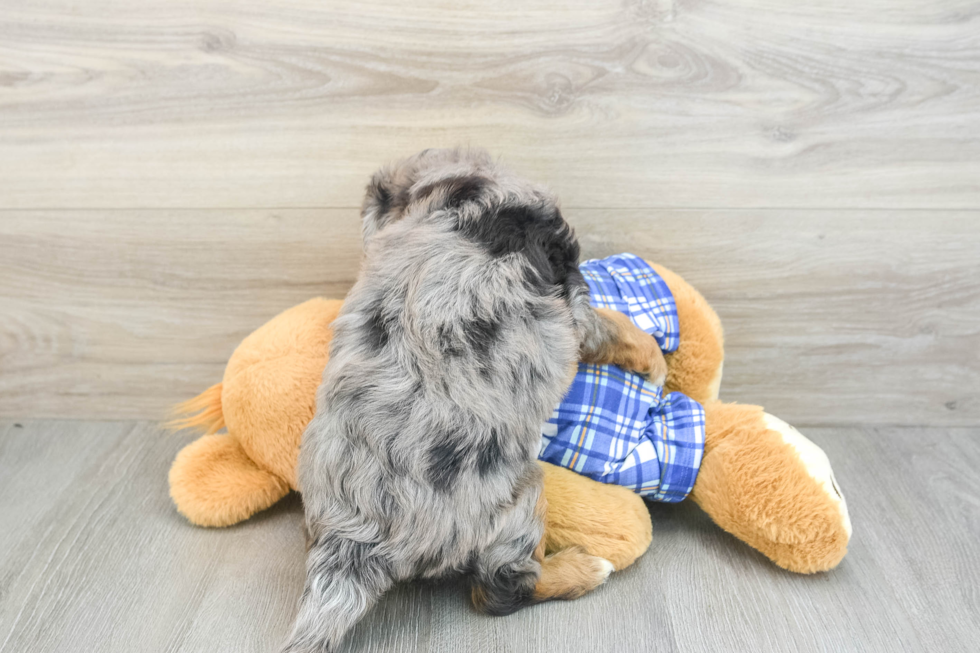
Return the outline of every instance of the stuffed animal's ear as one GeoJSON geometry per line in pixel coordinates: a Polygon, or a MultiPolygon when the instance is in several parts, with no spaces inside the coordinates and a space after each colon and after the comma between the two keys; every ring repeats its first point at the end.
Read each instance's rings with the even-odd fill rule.
{"type": "Polygon", "coordinates": [[[196,525],[214,527],[229,526],[244,520],[259,511],[271,506],[289,492],[288,483],[273,474],[260,468],[248,457],[238,441],[229,434],[205,435],[182,449],[176,457],[169,474],[170,494],[179,512],[196,525]]]}

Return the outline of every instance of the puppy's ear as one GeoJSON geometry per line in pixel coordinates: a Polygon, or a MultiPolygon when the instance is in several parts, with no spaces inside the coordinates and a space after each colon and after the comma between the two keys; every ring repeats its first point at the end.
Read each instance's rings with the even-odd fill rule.
{"type": "Polygon", "coordinates": [[[367,187],[362,209],[362,234],[365,244],[375,234],[390,224],[402,218],[408,206],[414,201],[427,198],[437,190],[443,191],[441,197],[447,201],[460,201],[473,198],[482,186],[482,179],[489,174],[493,166],[492,158],[483,150],[439,149],[426,149],[408,158],[386,167],[375,173],[367,187]]]}
{"type": "Polygon", "coordinates": [[[376,233],[392,222],[400,218],[409,201],[409,184],[403,169],[387,167],[376,172],[367,186],[361,212],[362,220],[362,237],[365,244],[376,233]]]}
{"type": "Polygon", "coordinates": [[[390,224],[400,219],[412,199],[411,189],[418,179],[420,167],[424,166],[441,151],[428,149],[407,158],[382,168],[374,174],[366,189],[365,198],[362,207],[362,236],[365,244],[375,234],[390,224]]]}

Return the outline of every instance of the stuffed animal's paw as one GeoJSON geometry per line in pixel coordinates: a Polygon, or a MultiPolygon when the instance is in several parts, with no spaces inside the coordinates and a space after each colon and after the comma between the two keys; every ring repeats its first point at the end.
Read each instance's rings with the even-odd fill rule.
{"type": "Polygon", "coordinates": [[[534,591],[536,600],[542,601],[556,599],[568,600],[577,599],[605,582],[614,569],[613,564],[608,560],[588,554],[583,547],[574,546],[546,556],[541,563],[541,575],[534,591]]]}
{"type": "Polygon", "coordinates": [[[717,524],[768,557],[779,566],[798,573],[813,573],[833,569],[846,554],[851,534],[851,525],[846,504],[834,477],[826,453],[791,426],[757,407],[715,402],[705,405],[707,419],[706,450],[692,496],[717,524]]]}

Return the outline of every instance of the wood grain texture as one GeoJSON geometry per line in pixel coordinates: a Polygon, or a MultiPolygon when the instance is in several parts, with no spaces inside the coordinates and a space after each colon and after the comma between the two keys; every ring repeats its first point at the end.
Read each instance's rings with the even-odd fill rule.
{"type": "MultiPolygon", "coordinates": [[[[702,290],[721,315],[728,339],[723,398],[761,404],[796,425],[837,425],[805,430],[830,456],[856,526],[849,556],[835,572],[811,577],[792,576],[722,533],[694,504],[651,505],[656,537],[649,555],[580,602],[545,604],[499,620],[474,614],[462,583],[400,585],[356,628],[346,650],[371,652],[824,651],[974,650],[980,635],[980,276],[980,7],[977,0],[882,0],[791,3],[766,0],[541,0],[381,2],[213,0],[0,0],[0,416],[157,420],[171,406],[217,381],[235,344],[278,311],[317,295],[342,297],[356,276],[361,249],[356,209],[367,177],[380,163],[428,146],[486,145],[517,170],[556,189],[589,257],[629,250],[673,268],[702,290]]],[[[295,495],[239,527],[217,531],[192,528],[175,513],[167,496],[166,469],[187,438],[165,436],[148,422],[0,421],[0,653],[83,651],[270,651],[284,639],[301,589],[304,557],[300,502],[295,495]]]]}
{"type": "MultiPolygon", "coordinates": [[[[403,585],[387,595],[355,630],[344,650],[352,652],[525,652],[772,651],[968,651],[980,640],[980,571],[975,563],[980,550],[980,430],[968,428],[812,428],[806,434],[828,452],[856,528],[848,556],[835,571],[810,577],[786,573],[721,531],[694,504],[651,504],[655,540],[648,554],[594,593],[578,601],[546,603],[502,619],[474,614],[462,581],[403,585]]],[[[166,469],[187,438],[168,436],[146,423],[43,421],[0,423],[0,653],[83,651],[255,652],[275,650],[287,634],[302,585],[304,554],[301,505],[295,495],[243,525],[221,530],[197,529],[176,514],[167,496],[166,469]]]]}
{"type": "MultiPolygon", "coordinates": [[[[718,310],[726,329],[726,362],[722,398],[760,404],[791,422],[802,425],[860,423],[973,425],[980,421],[980,212],[875,211],[569,210],[565,212],[578,231],[586,257],[630,251],[672,267],[700,289],[718,310]]],[[[243,337],[282,310],[317,295],[343,297],[356,275],[360,253],[357,210],[160,211],[0,211],[0,415],[19,417],[159,418],[174,404],[220,380],[227,358],[243,337]]]]}
{"type": "Polygon", "coordinates": [[[563,0],[486,2],[433,0],[412,3],[224,0],[119,0],[6,2],[0,13],[0,208],[166,208],[356,207],[365,178],[381,162],[428,146],[489,145],[523,173],[551,184],[571,207],[804,207],[977,208],[980,204],[980,5],[974,0],[831,0],[814,4],[747,0],[563,0]]]}

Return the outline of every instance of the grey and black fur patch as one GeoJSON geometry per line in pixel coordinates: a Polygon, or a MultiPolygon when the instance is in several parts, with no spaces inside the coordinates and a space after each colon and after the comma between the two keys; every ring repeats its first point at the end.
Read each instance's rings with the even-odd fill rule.
{"type": "Polygon", "coordinates": [[[369,183],[362,213],[365,254],[362,271],[333,327],[331,354],[318,394],[316,414],[304,434],[298,468],[308,527],[315,541],[309,552],[307,585],[288,651],[333,651],[346,631],[393,582],[456,573],[470,573],[483,595],[485,611],[506,614],[528,603],[541,567],[531,556],[544,528],[536,508],[543,480],[536,459],[542,425],[564,393],[581,345],[598,328],[578,266],[579,247],[552,194],[501,169],[484,151],[429,150],[378,172],[369,183]]]}
{"type": "Polygon", "coordinates": [[[467,437],[461,431],[453,430],[440,436],[429,450],[429,456],[427,474],[429,482],[436,490],[447,493],[452,491],[465,466],[470,462],[472,450],[467,437]]]}

